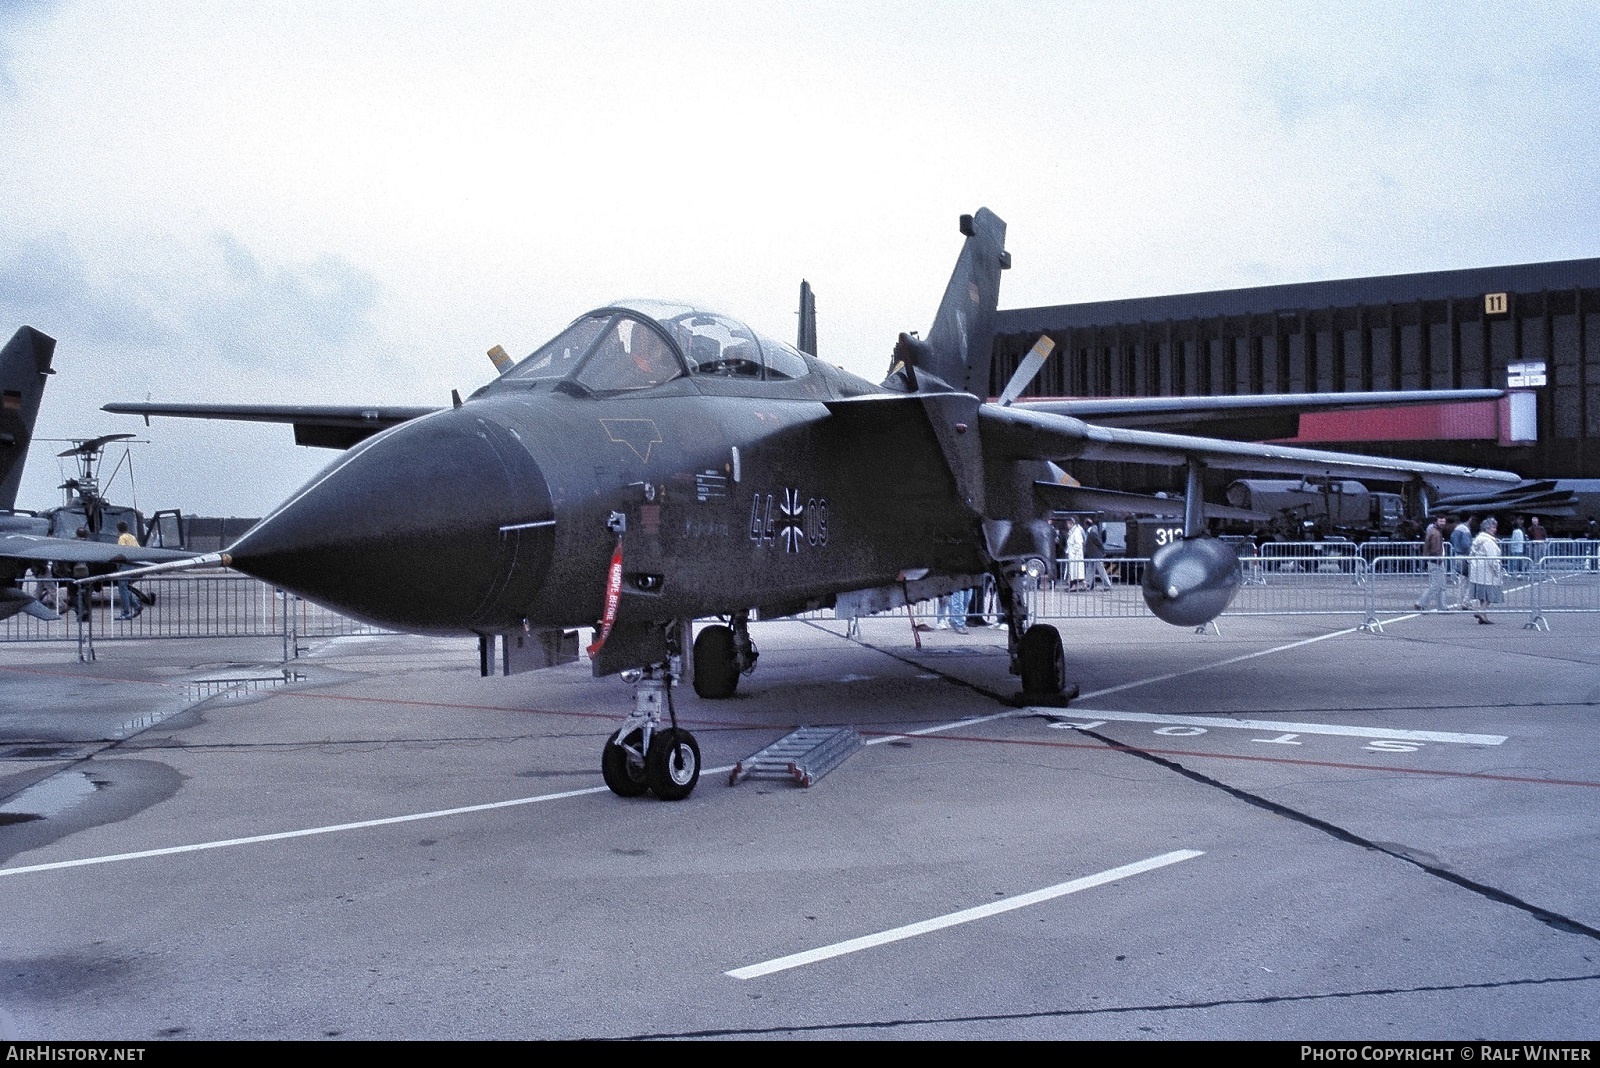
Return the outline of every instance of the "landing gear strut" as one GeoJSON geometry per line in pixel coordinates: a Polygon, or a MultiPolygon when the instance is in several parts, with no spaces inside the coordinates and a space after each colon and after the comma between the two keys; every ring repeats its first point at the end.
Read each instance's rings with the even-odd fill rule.
{"type": "Polygon", "coordinates": [[[747,612],[732,615],[730,625],[714,624],[704,627],[694,641],[693,650],[694,661],[693,682],[696,695],[706,699],[724,699],[732,696],[736,689],[740,675],[752,673],[760,655],[749,635],[747,612]]]}
{"type": "Polygon", "coordinates": [[[1016,699],[1023,704],[1064,706],[1079,693],[1078,685],[1067,682],[1063,643],[1058,628],[1047,624],[1029,624],[1025,595],[1025,584],[1038,578],[1024,569],[1015,569],[1013,573],[997,575],[996,589],[1008,626],[1008,645],[1011,655],[1011,671],[1020,676],[1022,688],[1016,699]]]}
{"type": "Polygon", "coordinates": [[[601,769],[606,785],[618,796],[635,797],[651,791],[661,800],[682,800],[690,795],[698,781],[700,770],[700,754],[696,740],[690,732],[677,726],[671,698],[672,671],[669,665],[657,665],[647,670],[634,684],[634,707],[624,724],[608,740],[602,752],[601,769]],[[661,709],[664,702],[672,725],[662,728],[661,709]]]}

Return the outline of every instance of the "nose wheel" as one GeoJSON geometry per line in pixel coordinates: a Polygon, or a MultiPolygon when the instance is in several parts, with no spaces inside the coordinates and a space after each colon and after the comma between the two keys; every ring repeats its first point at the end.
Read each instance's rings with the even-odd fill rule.
{"type": "Polygon", "coordinates": [[[669,728],[655,735],[647,755],[644,768],[645,779],[651,791],[661,800],[681,800],[690,794],[698,781],[700,770],[700,755],[697,743],[690,732],[675,728],[669,728]]]}
{"type": "Polygon", "coordinates": [[[638,728],[628,731],[626,727],[611,737],[603,748],[601,762],[602,775],[607,786],[617,795],[623,797],[633,797],[643,795],[649,788],[645,770],[643,735],[642,730],[638,728]]]}
{"type": "Polygon", "coordinates": [[[665,802],[688,798],[698,781],[701,767],[700,751],[692,733],[677,726],[671,699],[671,675],[669,669],[652,669],[635,683],[634,706],[623,725],[606,742],[601,754],[601,772],[607,787],[619,797],[637,797],[649,792],[665,802]],[[661,713],[664,702],[672,726],[663,727],[661,713]]]}

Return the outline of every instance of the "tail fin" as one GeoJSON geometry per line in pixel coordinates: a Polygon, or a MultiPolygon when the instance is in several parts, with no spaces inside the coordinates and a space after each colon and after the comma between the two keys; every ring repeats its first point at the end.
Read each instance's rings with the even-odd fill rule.
{"type": "Polygon", "coordinates": [[[54,339],[28,326],[22,326],[0,352],[0,510],[8,510],[14,507],[47,376],[54,372],[51,366],[55,345],[54,339]]]}
{"type": "Polygon", "coordinates": [[[817,356],[816,308],[814,294],[807,281],[802,280],[800,292],[799,319],[796,348],[800,351],[812,356],[817,356]]]}
{"type": "Polygon", "coordinates": [[[961,217],[961,231],[967,237],[926,341],[928,349],[922,369],[957,390],[987,397],[993,340],[993,321],[998,302],[1000,272],[1010,266],[1010,255],[1004,249],[1006,223],[986,208],[980,208],[975,215],[961,217]]]}

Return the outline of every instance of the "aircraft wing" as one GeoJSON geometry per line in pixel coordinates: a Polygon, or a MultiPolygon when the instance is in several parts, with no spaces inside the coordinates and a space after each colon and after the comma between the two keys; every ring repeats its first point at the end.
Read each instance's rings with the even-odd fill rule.
{"type": "Polygon", "coordinates": [[[438,410],[427,406],[227,404],[190,403],[114,402],[103,406],[103,410],[113,413],[143,415],[147,423],[152,415],[192,418],[293,424],[296,444],[344,450],[385,429],[438,410]]]}
{"type": "Polygon", "coordinates": [[[99,564],[157,563],[191,559],[199,554],[181,550],[127,546],[76,538],[68,539],[29,534],[0,534],[0,558],[21,561],[99,564]]]}
{"type": "Polygon", "coordinates": [[[1378,457],[1093,424],[1081,419],[1034,410],[985,404],[978,411],[986,459],[1103,460],[1175,466],[1195,460],[1216,468],[1296,475],[1317,475],[1398,480],[1421,477],[1443,493],[1502,488],[1522,482],[1521,476],[1503,471],[1378,457]]]}
{"type": "Polygon", "coordinates": [[[1239,440],[1257,440],[1294,437],[1298,432],[1298,416],[1305,413],[1492,400],[1502,397],[1504,391],[1493,389],[1398,391],[1224,396],[1088,398],[1017,402],[1012,408],[1082,419],[1104,426],[1135,428],[1155,427],[1239,440]]]}

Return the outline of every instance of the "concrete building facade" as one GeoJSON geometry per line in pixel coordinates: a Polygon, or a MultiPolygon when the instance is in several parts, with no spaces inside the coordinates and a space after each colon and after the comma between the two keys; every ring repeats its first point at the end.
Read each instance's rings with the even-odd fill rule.
{"type": "MultiPolygon", "coordinates": [[[[1600,259],[1585,259],[999,311],[997,315],[988,390],[995,396],[1042,332],[1059,347],[1025,397],[1091,397],[1330,392],[1494,387],[1532,393],[1516,406],[1523,426],[1514,429],[1509,402],[1476,411],[1410,410],[1410,414],[1303,418],[1295,441],[1375,454],[1502,468],[1537,478],[1600,478],[1600,259]]],[[[1171,490],[1182,477],[1156,467],[1105,472],[1088,463],[1078,476],[1088,482],[1171,490]]]]}

